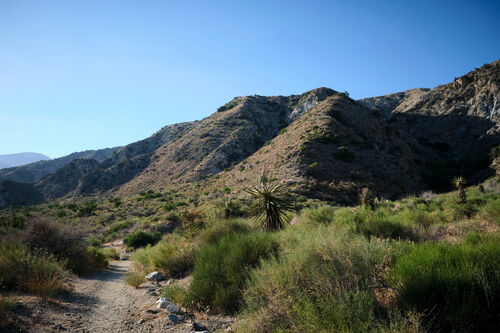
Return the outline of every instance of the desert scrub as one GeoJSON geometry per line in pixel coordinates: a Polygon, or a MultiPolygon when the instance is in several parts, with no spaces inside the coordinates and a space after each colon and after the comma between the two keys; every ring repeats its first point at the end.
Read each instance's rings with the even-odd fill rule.
{"type": "Polygon", "coordinates": [[[193,279],[186,298],[186,305],[191,307],[225,313],[234,313],[239,309],[242,299],[242,291],[246,285],[248,275],[252,268],[256,267],[262,259],[277,255],[279,245],[276,239],[276,235],[256,232],[248,233],[229,233],[220,238],[215,244],[207,245],[200,250],[195,263],[193,274],[193,279]]]}
{"type": "Polygon", "coordinates": [[[130,234],[124,239],[124,243],[128,246],[133,248],[137,248],[142,247],[149,245],[153,245],[157,243],[161,238],[161,234],[158,232],[153,231],[153,232],[136,231],[136,232],[130,234]]]}
{"type": "Polygon", "coordinates": [[[284,235],[287,244],[280,258],[271,257],[261,263],[260,267],[250,273],[250,279],[244,294],[244,303],[243,318],[250,327],[259,327],[262,331],[291,332],[362,332],[374,330],[380,325],[377,315],[377,307],[371,286],[377,265],[382,262],[384,252],[381,243],[368,240],[364,237],[353,234],[332,225],[328,227],[322,226],[313,229],[304,227],[284,235]]]}
{"type": "Polygon", "coordinates": [[[28,292],[43,297],[49,297],[54,295],[63,289],[64,283],[68,275],[66,268],[66,262],[57,259],[54,255],[42,251],[35,253],[31,252],[25,245],[13,242],[9,243],[4,242],[0,247],[0,286],[7,289],[19,287],[28,292]]]}
{"type": "Polygon", "coordinates": [[[8,326],[10,323],[10,312],[16,300],[12,297],[6,297],[0,294],[0,328],[4,328],[8,326]]]}
{"type": "Polygon", "coordinates": [[[127,272],[124,278],[125,282],[130,285],[136,288],[146,281],[145,277],[145,273],[142,266],[138,263],[134,263],[132,269],[127,272]]]}
{"type": "Polygon", "coordinates": [[[178,234],[168,234],[158,243],[154,246],[137,250],[132,257],[133,260],[142,265],[143,269],[147,272],[158,270],[162,271],[167,277],[181,277],[189,273],[194,265],[195,258],[197,250],[196,246],[192,244],[182,236],[178,234]]]}
{"type": "Polygon", "coordinates": [[[392,274],[392,281],[399,291],[399,303],[401,307],[415,309],[419,312],[427,314],[426,318],[430,326],[437,331],[462,331],[466,332],[478,331],[498,331],[500,327],[500,273],[500,235],[471,235],[463,244],[455,245],[443,243],[425,243],[409,245],[402,249],[397,258],[392,274]]]}
{"type": "Polygon", "coordinates": [[[163,288],[163,295],[177,304],[184,304],[186,299],[187,291],[179,286],[177,285],[168,285],[163,288]]]}

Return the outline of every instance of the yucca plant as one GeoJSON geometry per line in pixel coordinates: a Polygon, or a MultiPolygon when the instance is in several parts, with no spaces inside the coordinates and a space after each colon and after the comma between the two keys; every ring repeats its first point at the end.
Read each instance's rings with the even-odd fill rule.
{"type": "Polygon", "coordinates": [[[270,181],[265,172],[264,172],[260,179],[259,184],[246,188],[245,191],[251,196],[252,200],[249,210],[251,215],[255,216],[255,220],[262,223],[261,228],[262,230],[267,231],[277,230],[282,228],[289,222],[289,218],[286,213],[294,208],[293,202],[286,190],[285,185],[270,181]]]}
{"type": "Polygon", "coordinates": [[[463,177],[462,176],[454,178],[453,183],[457,189],[458,191],[458,199],[459,203],[466,203],[467,199],[465,189],[464,191],[464,187],[466,184],[466,179],[463,177]]]}
{"type": "Polygon", "coordinates": [[[238,216],[240,213],[241,207],[239,201],[232,195],[228,195],[223,198],[222,201],[217,204],[217,205],[221,212],[224,219],[228,219],[232,217],[238,216]]]}

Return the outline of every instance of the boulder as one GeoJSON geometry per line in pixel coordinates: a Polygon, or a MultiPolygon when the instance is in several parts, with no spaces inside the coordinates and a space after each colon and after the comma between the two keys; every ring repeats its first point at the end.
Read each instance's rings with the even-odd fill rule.
{"type": "Polygon", "coordinates": [[[156,271],[151,273],[146,276],[146,279],[150,281],[156,281],[158,282],[163,280],[163,274],[160,272],[156,271]]]}

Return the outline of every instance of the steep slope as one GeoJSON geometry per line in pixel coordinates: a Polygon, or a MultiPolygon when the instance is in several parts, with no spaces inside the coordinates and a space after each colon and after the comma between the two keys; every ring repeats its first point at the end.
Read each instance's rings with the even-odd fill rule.
{"type": "Polygon", "coordinates": [[[35,187],[43,194],[46,199],[51,199],[61,197],[74,190],[78,185],[81,178],[87,173],[97,168],[99,164],[96,160],[90,159],[76,159],[58,169],[53,173],[46,176],[36,183],[35,187]]]}
{"type": "Polygon", "coordinates": [[[43,202],[44,200],[43,194],[33,186],[33,184],[20,183],[7,180],[3,180],[5,181],[0,181],[0,210],[11,206],[24,205],[37,204],[43,202]]]}
{"type": "Polygon", "coordinates": [[[214,114],[200,121],[187,133],[174,142],[163,146],[156,151],[149,166],[135,178],[121,188],[121,193],[132,193],[149,188],[158,189],[173,183],[183,183],[201,180],[211,175],[218,173],[248,157],[277,135],[281,129],[285,127],[297,117],[305,112],[321,101],[335,93],[332,89],[319,88],[302,95],[264,97],[258,96],[237,97],[222,107],[214,114]]]}
{"type": "Polygon", "coordinates": [[[491,162],[490,153],[491,149],[500,144],[500,60],[484,66],[456,79],[451,83],[439,86],[429,91],[419,95],[414,93],[407,98],[395,99],[396,94],[361,100],[360,102],[376,109],[383,109],[395,126],[408,132],[422,144],[432,149],[444,159],[437,161],[429,161],[428,166],[433,172],[428,182],[434,185],[434,189],[442,191],[450,189],[450,179],[457,175],[464,175],[473,182],[480,182],[495,172],[487,169],[491,162]]]}
{"type": "Polygon", "coordinates": [[[378,111],[386,118],[390,118],[393,112],[396,112],[414,105],[419,99],[431,90],[427,88],[417,88],[382,96],[366,98],[358,100],[359,103],[367,107],[378,111]]]}
{"type": "Polygon", "coordinates": [[[151,163],[151,155],[160,147],[176,140],[191,130],[197,122],[195,121],[170,125],[166,126],[148,138],[125,146],[119,149],[99,164],[97,168],[90,170],[83,175],[77,188],[73,195],[90,194],[100,190],[108,190],[125,183],[131,180],[151,163]]]}
{"type": "Polygon", "coordinates": [[[94,159],[98,161],[102,161],[119,148],[105,148],[107,149],[91,150],[73,153],[63,157],[45,161],[40,161],[22,166],[3,169],[0,170],[0,180],[9,180],[26,183],[34,183],[38,181],[43,177],[55,171],[59,168],[75,159],[94,159]]]}
{"type": "Polygon", "coordinates": [[[42,154],[29,152],[25,152],[21,153],[0,155],[0,169],[4,164],[4,167],[12,167],[21,166],[27,164],[32,163],[43,160],[51,160],[48,156],[42,154]]]}
{"type": "Polygon", "coordinates": [[[412,138],[391,125],[377,113],[371,111],[344,95],[338,93],[317,105],[290,125],[278,136],[254,154],[228,171],[221,173],[217,180],[211,181],[209,186],[214,189],[226,186],[236,190],[253,183],[257,182],[263,170],[267,171],[269,176],[287,184],[292,190],[310,197],[332,200],[341,203],[350,203],[356,201],[362,187],[368,187],[380,196],[393,198],[408,193],[417,193],[424,189],[421,165],[428,152],[412,138]]]}

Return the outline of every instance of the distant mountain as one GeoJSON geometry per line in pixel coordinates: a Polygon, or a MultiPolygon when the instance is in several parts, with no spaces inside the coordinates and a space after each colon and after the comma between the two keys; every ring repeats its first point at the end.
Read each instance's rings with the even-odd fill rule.
{"type": "Polygon", "coordinates": [[[270,177],[287,184],[290,190],[306,198],[317,198],[345,204],[356,203],[362,187],[369,187],[378,197],[395,198],[429,189],[444,191],[450,189],[452,177],[463,175],[472,183],[480,182],[495,172],[490,166],[492,160],[491,149],[500,143],[500,61],[495,61],[458,78],[452,82],[432,89],[422,88],[355,101],[345,94],[326,88],[317,88],[300,95],[282,96],[244,96],[235,98],[203,120],[166,126],[148,138],[122,147],[77,153],[49,161],[42,161],[19,167],[0,170],[0,207],[11,204],[30,203],[62,197],[95,195],[109,189],[120,195],[128,195],[150,189],[161,191],[172,186],[196,184],[206,196],[227,186],[236,192],[258,179],[264,169],[270,177]]]}
{"type": "Polygon", "coordinates": [[[0,169],[4,168],[20,166],[39,161],[46,160],[51,160],[48,156],[42,154],[29,152],[23,152],[25,153],[8,154],[4,155],[0,155],[0,169]]]}
{"type": "Polygon", "coordinates": [[[66,164],[76,159],[94,159],[101,162],[120,147],[115,148],[109,148],[97,150],[91,150],[80,152],[76,152],[66,156],[54,159],[35,162],[30,164],[17,167],[11,167],[4,169],[0,169],[0,181],[7,180],[24,183],[34,183],[38,181],[43,177],[55,171],[66,164]]]}

